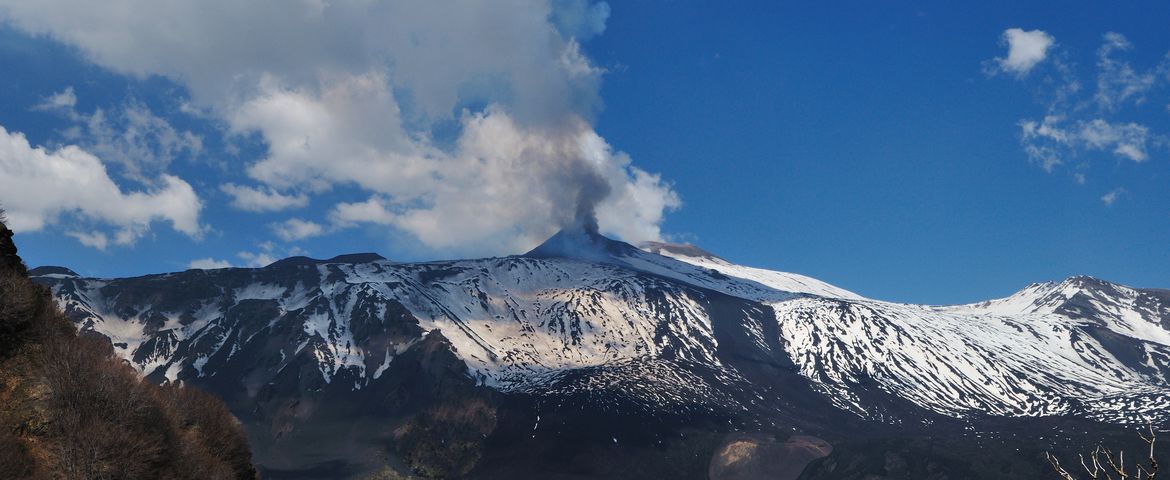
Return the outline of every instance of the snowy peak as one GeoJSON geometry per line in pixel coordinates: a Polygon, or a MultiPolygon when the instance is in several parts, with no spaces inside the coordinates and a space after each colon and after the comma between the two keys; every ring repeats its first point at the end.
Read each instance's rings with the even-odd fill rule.
{"type": "Polygon", "coordinates": [[[610,264],[621,263],[621,258],[637,255],[641,251],[627,243],[609,239],[593,230],[576,227],[570,227],[561,230],[543,243],[525,254],[524,256],[534,258],[560,258],[610,264]]]}
{"type": "Polygon", "coordinates": [[[999,314],[1060,314],[1075,318],[1089,317],[1117,307],[1133,307],[1148,314],[1150,320],[1165,318],[1170,312],[1170,291],[1155,289],[1138,289],[1102,280],[1094,277],[1081,275],[1071,277],[1059,282],[1034,283],[1006,298],[991,300],[971,305],[973,308],[999,314]]]}
{"type": "Polygon", "coordinates": [[[1087,276],[1074,276],[1059,282],[1049,282],[1032,284],[1009,297],[956,308],[985,314],[1034,317],[1058,317],[1070,319],[1090,329],[1107,330],[1126,337],[1164,346],[1170,346],[1170,290],[1133,288],[1087,276]]]}

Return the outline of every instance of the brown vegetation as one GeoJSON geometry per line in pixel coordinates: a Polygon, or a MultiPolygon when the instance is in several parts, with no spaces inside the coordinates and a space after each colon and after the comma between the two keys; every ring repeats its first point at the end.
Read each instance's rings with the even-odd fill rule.
{"type": "Polygon", "coordinates": [[[108,340],[95,334],[77,334],[69,320],[57,309],[47,289],[31,283],[11,241],[11,232],[0,222],[0,478],[109,479],[227,479],[256,477],[243,430],[219,400],[199,391],[172,385],[158,386],[143,381],[138,372],[115,356],[108,340]]]}
{"type": "Polygon", "coordinates": [[[460,477],[470,472],[483,456],[484,440],[496,427],[497,415],[495,407],[480,398],[468,398],[445,402],[432,407],[412,418],[399,433],[399,453],[414,472],[426,478],[449,478],[460,477]]]}

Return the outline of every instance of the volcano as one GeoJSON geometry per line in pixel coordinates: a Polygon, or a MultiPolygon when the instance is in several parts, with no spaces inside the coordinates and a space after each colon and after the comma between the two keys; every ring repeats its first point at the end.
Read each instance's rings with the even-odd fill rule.
{"type": "Polygon", "coordinates": [[[268,478],[348,478],[387,468],[433,478],[1037,478],[1047,472],[1043,451],[1070,453],[1107,439],[1123,446],[1132,439],[1126,428],[1147,422],[1166,427],[1170,412],[1170,291],[1129,287],[1085,276],[1034,284],[1007,298],[954,306],[911,305],[874,300],[806,276],[737,265],[694,246],[654,243],[638,247],[583,229],[562,231],[523,256],[401,264],[374,254],[343,255],[325,261],[296,256],[264,267],[197,270],[119,279],[84,278],[61,266],[33,269],[34,279],[50,287],[62,307],[83,331],[106,337],[125,360],[155,382],[181,382],[222,396],[249,432],[257,461],[268,478]]]}

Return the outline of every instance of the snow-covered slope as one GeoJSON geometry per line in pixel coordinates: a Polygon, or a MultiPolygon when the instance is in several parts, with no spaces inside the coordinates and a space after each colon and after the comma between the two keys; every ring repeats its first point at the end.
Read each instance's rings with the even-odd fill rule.
{"type": "Polygon", "coordinates": [[[840,407],[865,415],[868,401],[854,386],[873,382],[882,390],[936,412],[956,416],[975,414],[1006,415],[1080,414],[1104,418],[1164,414],[1170,407],[1170,292],[1134,289],[1087,277],[1074,277],[1061,282],[1034,284],[1009,297],[970,305],[943,307],[898,304],[869,300],[853,293],[802,275],[737,266],[692,246],[649,244],[644,249],[734,277],[753,280],[778,290],[810,294],[802,298],[765,302],[775,310],[786,350],[800,371],[840,407]]]}
{"type": "Polygon", "coordinates": [[[715,271],[734,278],[750,280],[777,291],[807,294],[830,298],[837,298],[855,300],[864,300],[864,297],[813,278],[793,273],[774,271],[732,264],[721,258],[690,245],[681,245],[656,242],[647,242],[641,246],[645,251],[678,260],[705,269],[715,271]]]}
{"type": "Polygon", "coordinates": [[[866,417],[898,421],[921,413],[890,411],[890,405],[914,405],[922,411],[954,417],[987,415],[1032,416],[1060,414],[1136,422],[1148,418],[1165,419],[1170,409],[1170,293],[1133,289],[1085,277],[1031,286],[1011,297],[972,305],[936,307],[879,302],[808,277],[739,266],[687,245],[650,244],[640,249],[590,233],[564,231],[524,256],[402,265],[377,258],[289,259],[265,268],[196,271],[118,280],[84,279],[57,271],[40,276],[80,325],[109,337],[122,355],[149,375],[186,380],[209,378],[223,371],[246,378],[249,392],[305,361],[314,366],[323,382],[341,382],[358,391],[387,372],[394,359],[430,331],[442,332],[477,381],[504,391],[523,391],[556,396],[591,388],[620,392],[649,409],[678,407],[690,395],[730,408],[780,401],[742,386],[763,381],[753,365],[763,362],[800,373],[827,404],[866,417]]]}
{"type": "Polygon", "coordinates": [[[41,279],[51,283],[65,310],[84,327],[108,336],[122,355],[147,373],[162,373],[170,380],[212,374],[204,366],[229,361],[235,352],[277,329],[295,329],[291,344],[281,347],[282,362],[290,362],[296,353],[311,352],[326,382],[346,370],[360,384],[378,376],[395,354],[428,331],[439,330],[450,340],[473,374],[487,384],[507,389],[547,373],[640,358],[667,358],[719,367],[708,299],[701,290],[617,265],[560,258],[511,257],[492,259],[400,265],[383,260],[358,263],[309,262],[298,265],[276,265],[260,270],[236,269],[193,271],[127,280],[95,280],[55,276],[41,279]],[[412,334],[369,342],[391,328],[387,311],[404,310],[412,334]],[[241,316],[239,310],[253,312],[258,319],[241,316]]]}

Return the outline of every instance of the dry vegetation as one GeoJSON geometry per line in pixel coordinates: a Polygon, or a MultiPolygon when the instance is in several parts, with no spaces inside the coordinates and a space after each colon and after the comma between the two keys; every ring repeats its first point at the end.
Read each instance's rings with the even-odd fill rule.
{"type": "Polygon", "coordinates": [[[399,432],[399,452],[409,467],[416,473],[426,478],[452,478],[466,476],[477,464],[483,454],[484,440],[496,427],[497,413],[494,407],[484,400],[476,398],[468,398],[440,403],[413,417],[399,432]]]}
{"type": "MultiPolygon", "coordinates": [[[[1149,451],[1146,459],[1134,461],[1130,466],[1126,465],[1124,451],[1115,453],[1099,444],[1087,457],[1083,454],[1079,456],[1080,465],[1089,479],[1114,480],[1155,480],[1159,469],[1159,465],[1155,457],[1156,434],[1151,424],[1148,429],[1148,434],[1138,433],[1142,440],[1148,445],[1149,451]]],[[[1049,453],[1047,459],[1062,480],[1077,480],[1076,476],[1061,465],[1058,459],[1049,453]]]]}
{"type": "Polygon", "coordinates": [[[218,399],[199,391],[175,386],[157,386],[143,381],[135,370],[115,356],[107,339],[95,335],[77,334],[69,320],[58,310],[46,289],[31,282],[11,240],[11,233],[0,221],[0,478],[67,479],[208,479],[256,478],[244,430],[218,399]]]}

